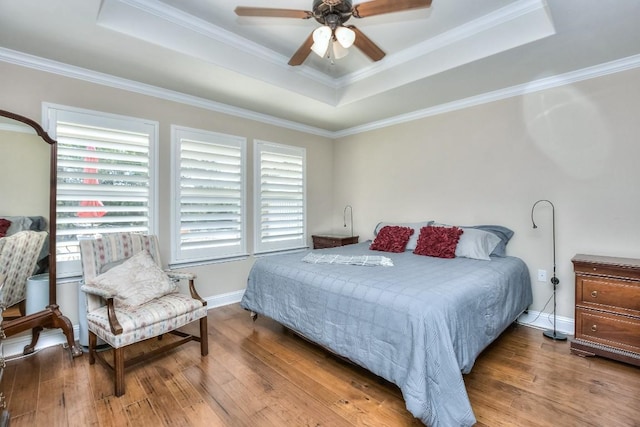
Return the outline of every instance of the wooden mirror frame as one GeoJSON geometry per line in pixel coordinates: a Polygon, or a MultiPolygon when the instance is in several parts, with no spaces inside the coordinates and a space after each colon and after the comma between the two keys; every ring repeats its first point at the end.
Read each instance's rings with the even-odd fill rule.
{"type": "Polygon", "coordinates": [[[32,330],[32,342],[25,347],[23,354],[33,353],[41,331],[45,328],[61,328],[66,336],[68,346],[73,357],[81,356],[83,352],[75,343],[73,327],[69,319],[61,313],[57,304],[56,289],[56,211],[57,189],[57,144],[39,124],[31,119],[5,110],[0,110],[0,116],[20,121],[34,129],[37,135],[50,145],[51,150],[50,159],[50,180],[49,187],[50,191],[49,212],[49,294],[49,304],[44,310],[15,319],[2,321],[2,329],[6,336],[11,336],[30,329],[32,330]]]}

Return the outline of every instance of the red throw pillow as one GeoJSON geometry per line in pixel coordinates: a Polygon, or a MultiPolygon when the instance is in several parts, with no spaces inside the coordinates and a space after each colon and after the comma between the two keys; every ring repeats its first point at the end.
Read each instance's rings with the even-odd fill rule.
{"type": "Polygon", "coordinates": [[[428,226],[421,229],[416,248],[413,253],[419,255],[423,255],[444,258],[454,258],[457,245],[461,235],[463,234],[463,230],[457,227],[440,227],[428,226]]]}
{"type": "Polygon", "coordinates": [[[371,250],[400,253],[405,251],[408,242],[410,237],[414,232],[413,228],[400,226],[386,226],[381,229],[373,242],[370,246],[371,250]]]}
{"type": "Polygon", "coordinates": [[[11,225],[11,221],[8,220],[4,218],[0,218],[0,238],[6,236],[6,233],[11,225]]]}

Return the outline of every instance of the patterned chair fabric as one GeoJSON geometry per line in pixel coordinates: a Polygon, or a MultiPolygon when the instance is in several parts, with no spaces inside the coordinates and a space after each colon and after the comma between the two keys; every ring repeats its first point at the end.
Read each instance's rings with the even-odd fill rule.
{"type": "MultiPolygon", "coordinates": [[[[184,338],[178,343],[180,344],[193,340],[201,342],[201,356],[208,355],[207,330],[207,311],[206,302],[201,299],[195,290],[194,284],[195,274],[166,272],[173,280],[188,279],[191,296],[178,293],[171,293],[152,300],[140,306],[121,308],[114,304],[114,298],[103,290],[87,285],[92,279],[125,261],[141,251],[147,251],[156,263],[161,266],[157,236],[132,233],[113,233],[97,238],[79,240],[84,285],[80,288],[86,293],[87,325],[89,332],[89,351],[90,363],[93,364],[96,357],[103,363],[107,363],[95,350],[98,336],[114,349],[114,363],[116,396],[124,395],[124,357],[122,351],[123,347],[171,332],[184,338]],[[177,331],[176,329],[200,319],[200,337],[177,331]],[[114,322],[119,327],[114,328],[114,322]]],[[[173,344],[168,348],[174,348],[177,344],[173,344]]]]}
{"type": "Polygon", "coordinates": [[[0,292],[0,308],[5,309],[25,300],[26,288],[27,279],[35,273],[38,268],[37,265],[40,253],[49,234],[44,231],[38,231],[24,230],[6,237],[0,238],[0,275],[5,277],[4,282],[0,292]]]}

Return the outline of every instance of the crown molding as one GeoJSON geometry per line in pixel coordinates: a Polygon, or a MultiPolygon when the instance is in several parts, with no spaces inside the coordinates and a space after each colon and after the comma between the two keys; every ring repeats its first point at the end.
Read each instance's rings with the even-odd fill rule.
{"type": "Polygon", "coordinates": [[[629,57],[554,76],[544,78],[523,84],[510,87],[442,104],[405,114],[334,132],[332,138],[340,138],[387,127],[450,112],[518,96],[524,95],[571,84],[578,82],[634,69],[640,68],[640,55],[634,55],[629,57]]]}
{"type": "Polygon", "coordinates": [[[259,122],[280,127],[315,135],[332,138],[333,132],[249,110],[170,90],[86,69],[0,47],[0,61],[58,75],[153,97],[167,100],[259,122]]]}
{"type": "Polygon", "coordinates": [[[640,55],[635,55],[582,69],[525,83],[467,98],[446,103],[354,127],[338,131],[326,130],[209,100],[101,73],[0,47],[0,61],[63,76],[184,104],[284,128],[333,139],[337,139],[348,136],[379,129],[492,102],[523,95],[638,68],[640,67],[640,55]]]}

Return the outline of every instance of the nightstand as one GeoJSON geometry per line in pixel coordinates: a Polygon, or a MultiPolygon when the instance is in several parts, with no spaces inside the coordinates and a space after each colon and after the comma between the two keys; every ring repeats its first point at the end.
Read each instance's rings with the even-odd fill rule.
{"type": "Polygon", "coordinates": [[[317,249],[337,247],[358,243],[359,236],[353,236],[322,234],[324,235],[312,235],[313,243],[313,249],[317,249]]]}

